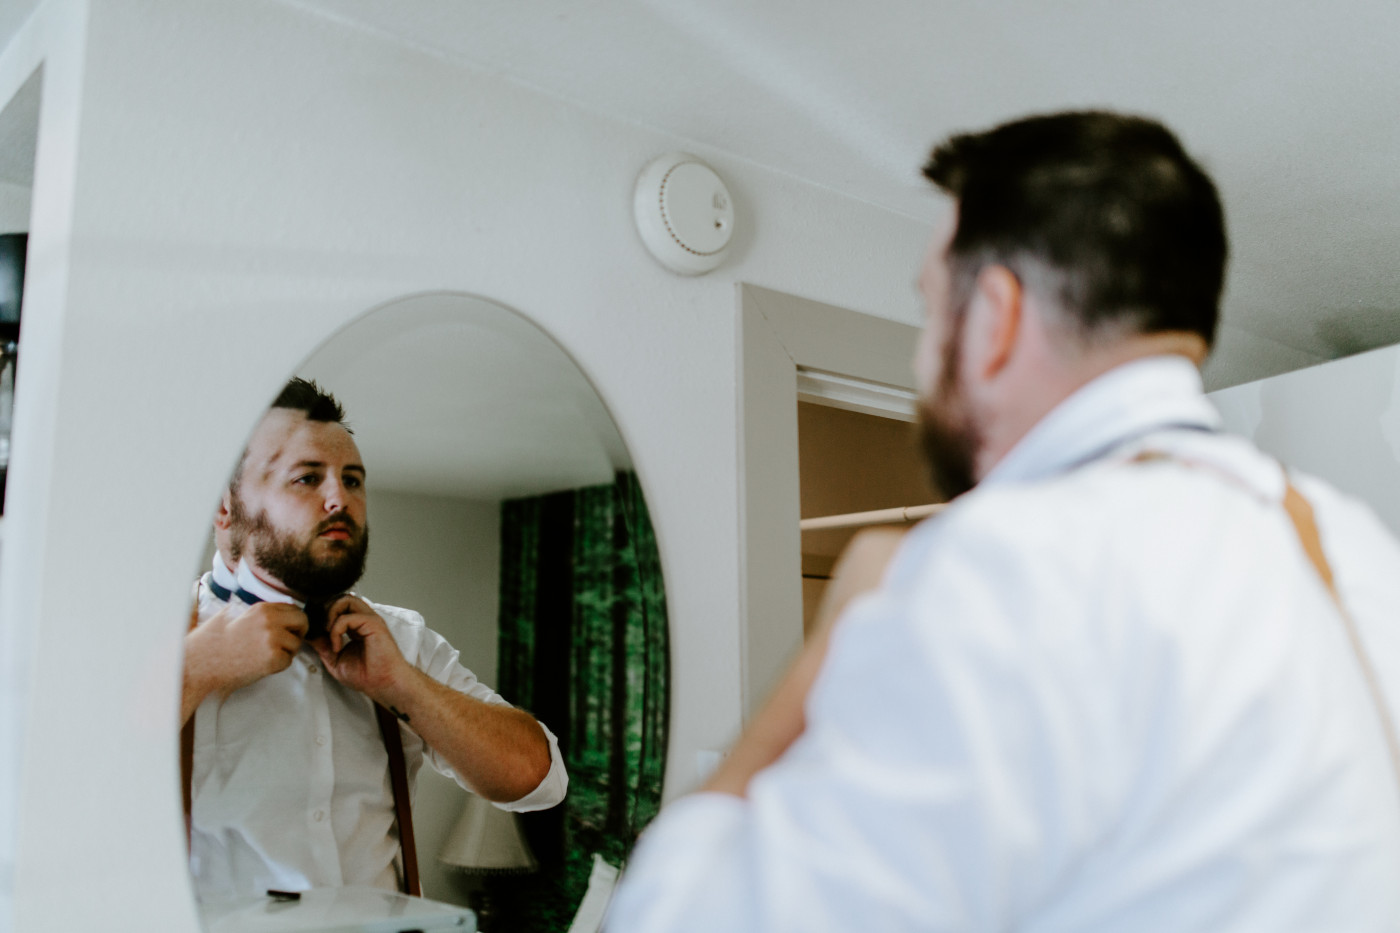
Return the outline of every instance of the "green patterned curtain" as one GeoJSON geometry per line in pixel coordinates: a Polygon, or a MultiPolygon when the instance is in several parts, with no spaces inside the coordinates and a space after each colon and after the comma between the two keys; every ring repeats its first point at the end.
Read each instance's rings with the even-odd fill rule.
{"type": "Polygon", "coordinates": [[[557,734],[571,781],[564,805],[543,813],[522,815],[523,830],[542,867],[537,875],[490,879],[500,929],[530,933],[566,932],[586,889],[595,853],[621,866],[640,832],[660,807],[668,721],[669,648],[664,590],[654,533],[635,473],[619,473],[614,483],[532,498],[506,501],[502,504],[499,681],[501,695],[531,711],[557,734]]]}

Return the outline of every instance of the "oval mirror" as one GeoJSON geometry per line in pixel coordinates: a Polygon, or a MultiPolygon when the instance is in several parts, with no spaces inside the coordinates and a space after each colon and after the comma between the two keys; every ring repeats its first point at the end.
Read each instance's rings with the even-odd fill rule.
{"type": "Polygon", "coordinates": [[[668,636],[660,564],[645,502],[621,435],[586,377],[554,340],[520,315],[480,297],[429,293],[379,307],[332,336],[296,373],[339,401],[345,419],[286,396],[258,423],[220,501],[186,646],[186,717],[181,750],[194,886],[208,931],[339,928],[384,914],[423,929],[454,922],[450,908],[398,897],[414,860],[424,897],[474,909],[481,929],[566,930],[590,885],[602,889],[660,803],[668,711],[668,636]],[[412,851],[401,832],[403,799],[411,802],[412,851]],[[405,762],[396,794],[395,754],[405,762]]]}

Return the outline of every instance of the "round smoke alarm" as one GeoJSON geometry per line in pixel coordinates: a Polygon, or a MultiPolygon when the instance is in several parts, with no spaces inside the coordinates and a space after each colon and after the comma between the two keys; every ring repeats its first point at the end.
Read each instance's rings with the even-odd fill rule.
{"type": "Polygon", "coordinates": [[[639,176],[634,196],[634,216],[641,238],[654,257],[669,269],[680,274],[699,275],[719,266],[732,237],[734,221],[733,203],[729,191],[716,173],[694,156],[678,152],[664,155],[650,162],[639,176]]]}

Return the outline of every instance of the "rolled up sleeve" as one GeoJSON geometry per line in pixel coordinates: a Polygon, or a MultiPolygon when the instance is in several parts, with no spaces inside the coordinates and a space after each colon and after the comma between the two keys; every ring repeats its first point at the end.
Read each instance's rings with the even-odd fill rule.
{"type": "MultiPolygon", "coordinates": [[[[486,703],[511,707],[510,703],[485,684],[469,669],[460,663],[460,653],[442,636],[426,626],[418,613],[386,606],[374,605],[381,615],[393,614],[403,628],[396,635],[401,650],[421,670],[435,680],[457,691],[486,703]]],[[[495,803],[498,808],[514,812],[526,812],[551,808],[562,802],[567,792],[568,776],[555,734],[544,723],[539,723],[548,742],[551,767],[539,784],[524,796],[514,801],[495,803]]],[[[445,759],[428,745],[420,742],[425,758],[436,771],[452,779],[465,789],[471,790],[445,759]]]]}

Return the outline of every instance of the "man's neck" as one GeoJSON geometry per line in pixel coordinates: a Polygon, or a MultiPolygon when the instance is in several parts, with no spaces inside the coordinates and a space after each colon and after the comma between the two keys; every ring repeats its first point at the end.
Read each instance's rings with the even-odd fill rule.
{"type": "Polygon", "coordinates": [[[1177,355],[1185,357],[1199,368],[1210,351],[1204,339],[1195,333],[1170,331],[1166,332],[1131,335],[1114,341],[1103,347],[1092,350],[1085,354],[1085,370],[1087,374],[1081,385],[1124,363],[1152,356],[1177,355]]]}
{"type": "Polygon", "coordinates": [[[301,600],[302,596],[288,588],[281,581],[257,567],[252,567],[253,572],[259,581],[265,584],[278,592],[296,599],[301,600]]]}
{"type": "Polygon", "coordinates": [[[1135,334],[1101,345],[1087,348],[1036,377],[1033,386],[1029,381],[1016,396],[1016,404],[1010,405],[984,429],[981,446],[976,457],[976,474],[979,481],[992,471],[1042,419],[1082,388],[1110,371],[1133,361],[1156,356],[1173,355],[1184,357],[1199,367],[1208,353],[1208,346],[1198,334],[1182,332],[1163,332],[1147,334],[1135,334]]]}
{"type": "Polygon", "coordinates": [[[245,556],[240,562],[239,567],[256,581],[261,586],[295,601],[305,603],[302,595],[290,589],[281,580],[250,560],[245,556]]]}

